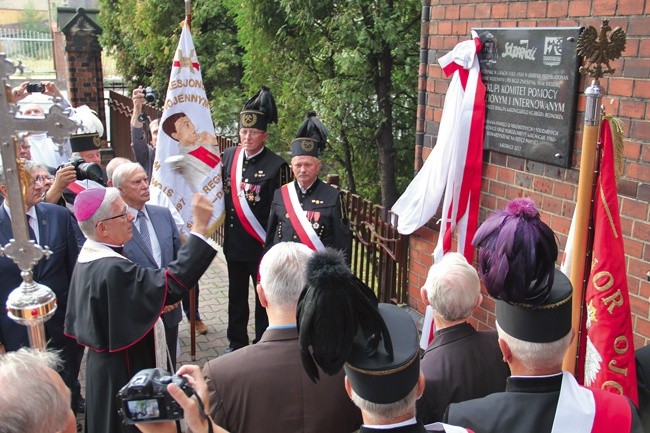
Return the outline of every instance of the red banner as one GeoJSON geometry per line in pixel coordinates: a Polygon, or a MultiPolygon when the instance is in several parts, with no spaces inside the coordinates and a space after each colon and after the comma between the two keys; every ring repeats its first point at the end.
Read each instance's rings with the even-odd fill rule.
{"type": "Polygon", "coordinates": [[[614,151],[610,121],[604,120],[601,128],[602,156],[600,172],[594,199],[594,236],[592,264],[585,296],[587,338],[584,363],[584,385],[608,390],[628,397],[637,404],[638,400],[635,360],[631,315],[627,283],[624,246],[619,213],[617,188],[614,167],[614,151]]]}

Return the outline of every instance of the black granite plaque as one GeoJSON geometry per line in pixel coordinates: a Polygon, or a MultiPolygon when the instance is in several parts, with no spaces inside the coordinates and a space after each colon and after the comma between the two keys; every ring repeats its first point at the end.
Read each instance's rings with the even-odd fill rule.
{"type": "Polygon", "coordinates": [[[576,44],[581,28],[475,28],[483,43],[479,58],[482,76],[487,88],[486,97],[485,148],[533,160],[560,166],[569,167],[571,163],[571,151],[574,138],[579,63],[576,51],[576,44]]]}

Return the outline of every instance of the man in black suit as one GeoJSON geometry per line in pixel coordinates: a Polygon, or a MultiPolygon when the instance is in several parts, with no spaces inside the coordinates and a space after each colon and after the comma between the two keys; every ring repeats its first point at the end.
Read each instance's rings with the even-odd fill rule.
{"type": "Polygon", "coordinates": [[[508,366],[503,360],[496,331],[477,331],[468,321],[472,311],[480,305],[483,298],[480,292],[480,284],[477,272],[459,252],[449,252],[437,263],[432,266],[421,292],[423,302],[432,306],[435,329],[434,339],[426,350],[421,360],[421,368],[425,377],[426,385],[423,396],[417,401],[417,417],[425,424],[442,420],[445,409],[451,403],[482,397],[495,392],[505,391],[506,379],[511,375],[508,366]]]}
{"type": "MultiPolygon", "coordinates": [[[[10,219],[17,217],[27,218],[32,238],[39,245],[48,247],[52,253],[48,259],[43,258],[33,267],[33,277],[35,281],[52,289],[57,298],[57,308],[52,318],[45,322],[45,331],[50,347],[61,351],[63,362],[62,378],[70,389],[74,391],[80,366],[82,348],[63,334],[64,320],[67,305],[70,280],[78,255],[78,247],[69,212],[64,207],[42,202],[44,179],[39,173],[37,165],[31,162],[22,160],[23,167],[29,174],[31,180],[27,186],[24,199],[25,209],[10,209],[8,200],[4,200],[0,207],[0,245],[4,246],[14,237],[10,219]]],[[[5,314],[0,314],[0,344],[4,345],[6,351],[14,351],[30,345],[26,327],[15,322],[5,314]]],[[[21,271],[12,259],[0,255],[0,301],[5,304],[10,293],[22,283],[21,271]]],[[[4,170],[0,164],[0,193],[7,199],[8,192],[4,170]]]]}
{"type": "MultiPolygon", "coordinates": [[[[176,258],[182,242],[170,211],[164,207],[146,204],[150,197],[148,179],[144,169],[140,164],[128,162],[118,166],[112,174],[112,183],[120,192],[121,197],[135,216],[133,223],[133,236],[124,246],[123,254],[139,266],[158,269],[167,267],[176,258]]],[[[172,365],[169,371],[175,371],[177,350],[178,326],[182,318],[182,313],[179,307],[180,302],[164,308],[162,317],[165,328],[166,339],[172,365]]]]}
{"type": "MultiPolygon", "coordinates": [[[[224,151],[222,164],[226,220],[224,226],[224,254],[227,262],[229,282],[228,297],[228,320],[227,337],[229,341],[228,353],[250,344],[247,329],[249,314],[248,295],[251,281],[254,287],[257,282],[258,268],[266,237],[266,227],[274,191],[288,179],[288,165],[283,159],[265,146],[265,141],[268,136],[267,128],[269,124],[277,122],[277,110],[270,90],[264,87],[248,101],[240,114],[239,146],[229,148],[224,151]]],[[[268,316],[255,294],[255,343],[259,340],[268,325],[268,316]]]]}

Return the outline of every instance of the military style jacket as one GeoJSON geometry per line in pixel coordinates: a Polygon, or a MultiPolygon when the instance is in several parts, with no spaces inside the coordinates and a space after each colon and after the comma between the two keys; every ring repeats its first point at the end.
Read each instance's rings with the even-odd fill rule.
{"type": "MultiPolygon", "coordinates": [[[[243,161],[241,182],[242,186],[242,191],[252,212],[262,227],[266,227],[274,191],[289,180],[289,166],[279,155],[264,147],[261,153],[243,161]]],[[[223,182],[225,197],[226,220],[224,226],[224,254],[227,260],[252,262],[259,261],[264,246],[254,238],[245,230],[233,204],[233,191],[237,190],[231,183],[231,171],[233,169],[236,146],[224,150],[222,160],[223,182]]]]}
{"type": "MultiPolygon", "coordinates": [[[[294,184],[301,206],[314,230],[325,246],[341,250],[345,253],[346,259],[349,263],[351,246],[351,234],[346,209],[342,201],[340,190],[317,179],[311,187],[304,193],[300,189],[296,181],[294,184]]],[[[291,220],[280,190],[276,190],[271,208],[267,230],[266,248],[281,242],[301,242],[294,225],[299,223],[291,220]]]]}

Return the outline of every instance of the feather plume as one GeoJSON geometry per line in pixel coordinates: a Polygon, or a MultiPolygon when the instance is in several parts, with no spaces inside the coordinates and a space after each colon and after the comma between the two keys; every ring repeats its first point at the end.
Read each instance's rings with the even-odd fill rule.
{"type": "Polygon", "coordinates": [[[243,107],[244,110],[255,110],[264,113],[267,119],[267,123],[277,123],[278,119],[278,115],[276,103],[269,87],[265,86],[262,86],[261,90],[248,100],[243,107]]]}
{"type": "Polygon", "coordinates": [[[558,249],[554,233],[541,219],[534,202],[526,197],[510,201],[505,210],[493,214],[479,227],[472,242],[478,249],[479,274],[488,292],[493,297],[508,302],[530,304],[537,307],[545,301],[553,284],[555,265],[558,253],[558,249]]]}
{"type": "Polygon", "coordinates": [[[387,352],[392,356],[393,350],[388,330],[377,308],[378,301],[373,291],[351,273],[345,264],[343,253],[332,249],[321,252],[316,252],[310,259],[307,266],[307,283],[299,299],[297,310],[297,320],[299,335],[300,354],[304,369],[315,383],[320,378],[317,365],[328,375],[333,375],[340,371],[349,356],[356,335],[360,331],[366,340],[366,353],[373,355],[382,339],[387,352]]]}
{"type": "Polygon", "coordinates": [[[329,132],[325,125],[318,119],[316,111],[309,111],[306,118],[303,122],[298,131],[296,138],[309,138],[317,142],[319,153],[323,152],[325,149],[329,132]]]}

